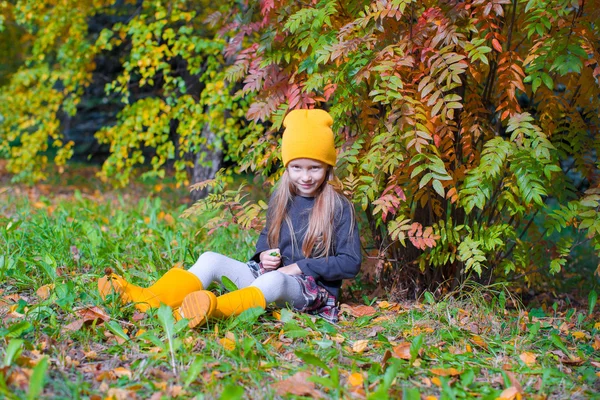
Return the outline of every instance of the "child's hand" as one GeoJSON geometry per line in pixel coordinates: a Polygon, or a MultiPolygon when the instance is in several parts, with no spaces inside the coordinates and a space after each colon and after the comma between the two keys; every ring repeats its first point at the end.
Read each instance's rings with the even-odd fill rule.
{"type": "Polygon", "coordinates": [[[268,270],[272,270],[277,269],[281,263],[281,259],[280,250],[277,248],[271,249],[265,251],[260,254],[260,260],[264,269],[268,270]]]}

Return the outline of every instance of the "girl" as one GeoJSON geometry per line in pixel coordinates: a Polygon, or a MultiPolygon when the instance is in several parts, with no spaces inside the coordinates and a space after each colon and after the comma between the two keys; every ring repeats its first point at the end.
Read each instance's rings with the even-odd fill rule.
{"type": "Polygon", "coordinates": [[[224,318],[254,307],[264,308],[272,302],[281,307],[287,304],[300,311],[319,315],[335,323],[338,319],[337,299],[342,280],[354,278],[359,270],[361,262],[360,242],[352,204],[333,186],[336,157],[331,116],[323,110],[313,109],[292,110],[286,117],[283,124],[285,128],[282,140],[282,159],[285,169],[270,200],[266,226],[258,239],[255,254],[247,264],[213,252],[204,253],[188,271],[173,268],[149,288],[142,288],[131,284],[115,274],[99,279],[99,290],[103,298],[113,291],[117,292],[123,301],[135,301],[137,309],[144,311],[164,303],[177,310],[175,316],[188,318],[190,327],[204,324],[209,317],[224,318]],[[202,290],[215,281],[221,283],[222,276],[229,278],[241,289],[217,297],[210,291],[202,290]]]}

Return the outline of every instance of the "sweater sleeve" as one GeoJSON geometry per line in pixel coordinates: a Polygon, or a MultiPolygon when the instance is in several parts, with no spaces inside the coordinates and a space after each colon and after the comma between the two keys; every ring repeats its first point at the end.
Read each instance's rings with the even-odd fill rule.
{"type": "Polygon", "coordinates": [[[353,217],[350,203],[345,201],[341,217],[336,220],[334,254],[328,257],[316,258],[308,258],[297,261],[297,265],[304,274],[319,279],[327,281],[333,281],[353,278],[359,273],[361,262],[361,251],[358,227],[355,222],[351,228],[353,217]]]}
{"type": "Polygon", "coordinates": [[[255,254],[250,259],[256,262],[260,262],[260,254],[265,251],[269,249],[267,238],[267,234],[268,230],[266,225],[261,232],[257,241],[256,245],[255,254]]]}

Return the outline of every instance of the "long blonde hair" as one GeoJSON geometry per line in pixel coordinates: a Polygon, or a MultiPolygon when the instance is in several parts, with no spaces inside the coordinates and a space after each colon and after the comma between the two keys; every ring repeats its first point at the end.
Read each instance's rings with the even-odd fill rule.
{"type": "MultiPolygon", "coordinates": [[[[333,167],[328,167],[327,178],[316,192],[313,208],[310,213],[308,227],[302,245],[302,254],[307,258],[328,257],[333,250],[334,236],[334,219],[337,211],[341,212],[344,202],[349,202],[341,192],[339,182],[333,172],[333,167]]],[[[272,197],[268,210],[269,226],[267,237],[269,246],[273,248],[279,246],[280,233],[283,222],[287,224],[292,240],[292,245],[295,245],[294,227],[288,214],[288,209],[297,194],[286,169],[279,181],[275,192],[272,197]]],[[[351,232],[354,225],[354,215],[352,211],[351,232]]]]}

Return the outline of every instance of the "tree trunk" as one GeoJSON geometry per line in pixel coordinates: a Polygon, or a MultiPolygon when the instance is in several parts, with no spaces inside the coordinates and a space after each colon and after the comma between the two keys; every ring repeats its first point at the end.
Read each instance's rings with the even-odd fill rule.
{"type": "MultiPolygon", "coordinates": [[[[206,143],[202,145],[194,155],[194,167],[192,173],[192,184],[214,178],[217,172],[221,167],[223,159],[223,152],[221,144],[214,132],[211,131],[208,124],[205,124],[202,130],[202,136],[206,139],[206,143]]],[[[192,191],[190,195],[191,201],[195,202],[200,199],[206,197],[209,189],[205,188],[201,190],[192,191]]]]}

